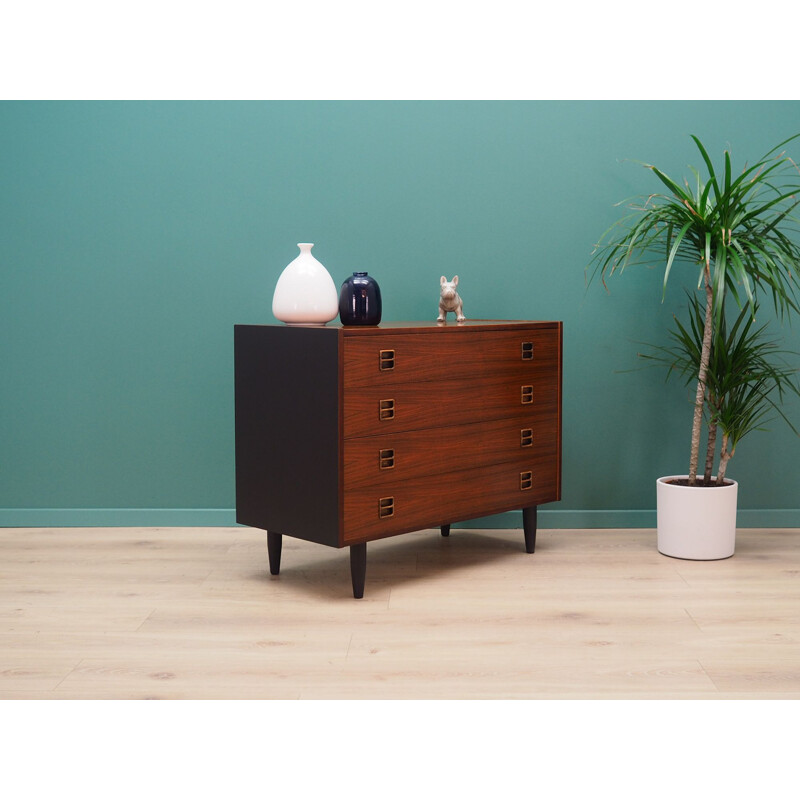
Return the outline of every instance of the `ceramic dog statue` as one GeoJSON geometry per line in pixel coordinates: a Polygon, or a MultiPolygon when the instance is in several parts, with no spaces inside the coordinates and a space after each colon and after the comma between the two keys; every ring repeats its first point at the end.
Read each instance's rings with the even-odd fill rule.
{"type": "Polygon", "coordinates": [[[455,313],[457,322],[462,322],[466,319],[463,313],[463,302],[456,290],[459,280],[457,274],[452,281],[448,281],[445,276],[441,276],[440,285],[439,315],[436,322],[446,322],[446,316],[449,311],[455,313]]]}

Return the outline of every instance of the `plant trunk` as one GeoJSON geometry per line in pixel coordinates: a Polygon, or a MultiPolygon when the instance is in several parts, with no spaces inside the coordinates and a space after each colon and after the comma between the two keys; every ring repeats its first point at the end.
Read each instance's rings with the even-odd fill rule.
{"type": "Polygon", "coordinates": [[[712,334],[713,291],[711,286],[710,273],[710,266],[707,261],[704,273],[706,296],[706,303],[703,340],[700,361],[692,431],[691,450],[688,484],[692,486],[697,485],[697,475],[703,412],[705,400],[707,371],[710,357],[712,334]]]}
{"type": "Polygon", "coordinates": [[[709,428],[708,441],[704,477],[704,485],[708,486],[711,485],[714,458],[716,446],[717,426],[713,421],[709,421],[709,428]]]}
{"type": "Polygon", "coordinates": [[[724,485],[725,474],[727,465],[728,462],[733,455],[733,451],[728,452],[727,445],[728,447],[728,435],[723,433],[722,446],[720,460],[720,465],[716,483],[718,487],[724,485]]]}

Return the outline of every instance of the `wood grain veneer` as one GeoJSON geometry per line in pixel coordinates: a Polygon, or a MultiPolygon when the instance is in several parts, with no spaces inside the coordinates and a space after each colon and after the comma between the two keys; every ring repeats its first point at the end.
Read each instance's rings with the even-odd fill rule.
{"type": "Polygon", "coordinates": [[[345,515],[344,541],[349,544],[469,519],[547,502],[557,491],[556,463],[550,458],[539,454],[526,457],[517,456],[514,461],[447,473],[433,477],[424,475],[403,480],[394,486],[355,488],[345,493],[343,502],[345,515]],[[379,503],[383,498],[392,498],[393,516],[380,518],[379,503]],[[521,489],[521,474],[531,472],[531,488],[521,489]]]}
{"type": "Polygon", "coordinates": [[[529,329],[524,337],[520,337],[520,330],[486,331],[475,329],[464,331],[462,336],[439,336],[432,340],[430,336],[406,333],[381,336],[379,340],[363,337],[346,337],[344,343],[344,362],[346,366],[343,377],[345,392],[354,387],[379,387],[404,383],[418,384],[431,381],[438,382],[449,379],[462,382],[466,376],[479,376],[484,379],[497,377],[506,379],[513,374],[538,376],[552,370],[558,363],[558,344],[557,327],[538,330],[529,329]],[[391,369],[380,369],[380,352],[392,350],[396,354],[391,369]],[[521,359],[523,342],[531,344],[530,359],[521,359]]]}
{"type": "Polygon", "coordinates": [[[487,465],[506,462],[523,462],[530,454],[543,455],[555,466],[557,462],[556,442],[552,434],[555,419],[553,414],[541,413],[460,425],[457,432],[446,431],[442,433],[426,429],[350,439],[344,440],[344,493],[366,486],[390,488],[411,478],[422,476],[435,476],[463,470],[476,463],[487,465]]]}

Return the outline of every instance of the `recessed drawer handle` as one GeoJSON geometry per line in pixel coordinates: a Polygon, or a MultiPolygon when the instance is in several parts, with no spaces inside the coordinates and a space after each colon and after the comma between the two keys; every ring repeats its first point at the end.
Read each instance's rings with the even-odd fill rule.
{"type": "Polygon", "coordinates": [[[521,404],[528,404],[533,403],[533,385],[521,386],[521,404]]]}
{"type": "Polygon", "coordinates": [[[394,497],[388,497],[379,499],[379,518],[387,518],[393,516],[394,512],[394,497]]]}
{"type": "Polygon", "coordinates": [[[525,471],[520,473],[520,490],[524,491],[532,489],[533,483],[533,476],[532,471],[525,471]]]}
{"type": "Polygon", "coordinates": [[[395,454],[393,449],[381,449],[379,452],[379,468],[382,470],[393,469],[395,465],[395,454]]]}
{"type": "Polygon", "coordinates": [[[379,401],[379,420],[389,420],[394,418],[395,414],[395,399],[385,399],[379,401]]]}
{"type": "Polygon", "coordinates": [[[522,360],[533,360],[534,351],[533,342],[521,342],[521,356],[522,360]]]}
{"type": "Polygon", "coordinates": [[[381,350],[379,354],[379,369],[382,371],[393,370],[395,366],[395,350],[381,350]]]}
{"type": "Polygon", "coordinates": [[[529,447],[533,445],[533,440],[532,429],[522,429],[520,432],[520,447],[529,447]]]}

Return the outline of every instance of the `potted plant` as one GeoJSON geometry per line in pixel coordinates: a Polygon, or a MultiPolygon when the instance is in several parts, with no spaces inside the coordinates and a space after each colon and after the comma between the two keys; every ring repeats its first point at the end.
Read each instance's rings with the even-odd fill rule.
{"type": "MultiPolygon", "coordinates": [[[[599,274],[604,284],[607,277],[633,264],[657,260],[663,267],[662,297],[675,264],[687,265],[703,299],[693,306],[698,353],[691,380],[696,383],[688,474],[657,480],[660,543],[663,528],[672,523],[691,529],[691,539],[696,545],[684,551],[667,553],[679,557],[709,559],[731,556],[726,548],[698,546],[707,538],[708,520],[724,518],[729,535],[735,535],[736,484],[722,474],[711,475],[718,426],[740,413],[743,401],[735,392],[728,393],[722,409],[714,411],[713,377],[708,378],[713,349],[718,364],[724,363],[731,343],[725,327],[725,299],[729,296],[754,320],[759,292],[769,295],[780,315],[799,310],[795,299],[800,280],[800,246],[792,238],[793,211],[800,202],[800,170],[781,148],[800,136],[796,134],[768,151],[761,159],[734,177],[729,152],[724,153],[724,167],[718,174],[701,140],[692,135],[707,172],[705,178],[692,166],[693,182],[678,183],[653,165],[645,164],[668,190],[632,203],[631,212],[603,234],[592,256],[593,275],[599,274]],[[674,520],[670,514],[662,514],[662,497],[678,493],[687,512],[674,520]],[[698,481],[698,469],[704,413],[708,423],[706,471],[698,481]],[[725,494],[733,504],[733,514],[715,509],[725,494]],[[686,519],[698,520],[689,526],[686,519]]],[[[730,428],[727,446],[720,454],[726,464],[732,454],[730,428]]],[[[769,391],[758,391],[762,403],[769,403],[769,391]]],[[[733,329],[741,333],[743,323],[733,329]]]]}
{"type": "MultiPolygon", "coordinates": [[[[783,411],[782,402],[786,393],[791,392],[800,397],[800,386],[795,378],[799,369],[788,364],[777,340],[766,335],[768,324],[755,328],[755,316],[746,304],[730,327],[725,314],[713,334],[706,377],[704,413],[708,436],[703,486],[717,489],[712,493],[695,491],[682,476],[659,477],[657,485],[658,527],[658,551],[666,555],[699,560],[726,558],[734,554],[735,544],[737,483],[726,478],[727,466],[741,440],[751,431],[762,429],[771,411],[783,418],[797,435],[797,430],[783,411]],[[716,477],[713,472],[718,434],[721,438],[716,477]]],[[[675,329],[670,332],[672,345],[651,347],[651,352],[640,354],[642,358],[667,366],[667,378],[674,374],[683,378],[687,386],[694,381],[699,371],[704,329],[704,311],[696,296],[689,295],[689,325],[675,318],[675,329]]]]}

